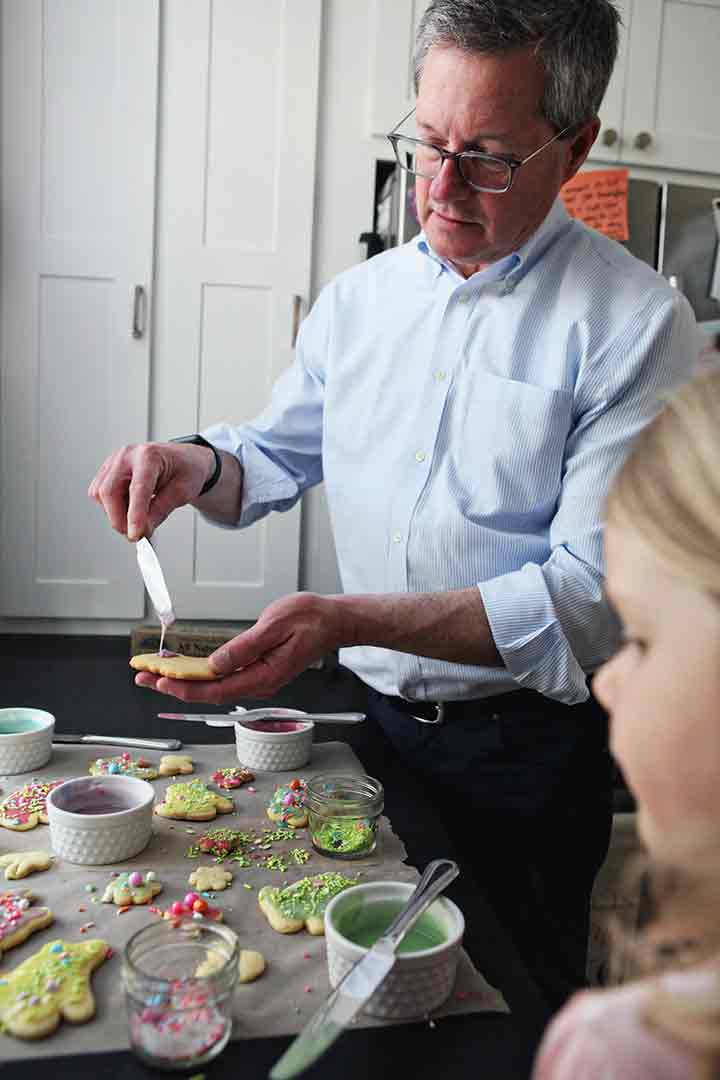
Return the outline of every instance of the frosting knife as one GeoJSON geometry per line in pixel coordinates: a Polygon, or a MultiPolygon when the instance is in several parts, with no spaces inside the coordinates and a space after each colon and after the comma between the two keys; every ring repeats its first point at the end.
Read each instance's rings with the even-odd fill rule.
{"type": "Polygon", "coordinates": [[[136,544],[136,554],[139,567],[144,583],[162,627],[160,645],[158,651],[162,654],[166,630],[175,620],[175,615],[172,603],[161,566],[154,549],[147,539],[143,537],[136,544]]]}
{"type": "Polygon", "coordinates": [[[314,713],[307,713],[296,710],[269,707],[253,709],[241,712],[228,714],[203,714],[159,713],[158,718],[167,719],[204,722],[210,726],[233,726],[236,722],[241,723],[259,719],[296,720],[300,721],[311,720],[316,723],[356,724],[365,720],[365,714],[358,712],[314,713]]]}

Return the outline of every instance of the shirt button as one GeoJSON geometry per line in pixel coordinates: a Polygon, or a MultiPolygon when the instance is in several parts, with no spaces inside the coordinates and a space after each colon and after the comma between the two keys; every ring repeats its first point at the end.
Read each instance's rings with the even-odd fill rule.
{"type": "Polygon", "coordinates": [[[461,294],[458,299],[459,303],[466,304],[470,302],[471,298],[470,294],[461,294]]]}
{"type": "Polygon", "coordinates": [[[395,533],[392,538],[394,543],[400,543],[402,540],[402,535],[399,533],[395,533]]]}
{"type": "Polygon", "coordinates": [[[418,451],[415,455],[416,461],[420,463],[424,462],[426,458],[426,454],[422,451],[418,451]]]}
{"type": "Polygon", "coordinates": [[[438,369],[433,374],[434,379],[439,382],[445,380],[446,376],[446,372],[438,369]]]}

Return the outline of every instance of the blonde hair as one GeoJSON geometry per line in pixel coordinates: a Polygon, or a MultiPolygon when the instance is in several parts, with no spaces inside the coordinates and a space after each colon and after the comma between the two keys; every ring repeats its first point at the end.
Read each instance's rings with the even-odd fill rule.
{"type": "MultiPolygon", "coordinates": [[[[607,502],[607,519],[613,525],[635,529],[672,571],[697,588],[720,599],[720,371],[696,377],[677,392],[654,421],[642,431],[619,474],[607,502]]],[[[620,954],[634,960],[637,973],[679,971],[720,955],[720,867],[687,875],[647,861],[643,876],[653,912],[646,925],[631,938],[624,932],[613,934],[616,965],[620,954]]],[[[649,1026],[683,1042],[696,1056],[698,1080],[720,1078],[720,969],[701,994],[688,995],[673,989],[671,983],[658,979],[643,1016],[649,1026]]]]}
{"type": "Polygon", "coordinates": [[[652,423],[642,431],[618,476],[608,498],[607,515],[611,523],[634,528],[675,572],[704,591],[720,597],[720,372],[714,372],[687,383],[670,399],[666,407],[652,423]]]}

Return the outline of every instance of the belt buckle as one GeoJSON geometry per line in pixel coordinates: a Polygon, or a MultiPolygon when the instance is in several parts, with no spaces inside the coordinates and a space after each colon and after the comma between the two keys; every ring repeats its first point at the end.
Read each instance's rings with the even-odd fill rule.
{"type": "Polygon", "coordinates": [[[411,714],[414,719],[423,724],[430,725],[438,725],[444,723],[445,705],[444,701],[432,703],[435,709],[435,718],[426,718],[415,714],[411,714]]]}

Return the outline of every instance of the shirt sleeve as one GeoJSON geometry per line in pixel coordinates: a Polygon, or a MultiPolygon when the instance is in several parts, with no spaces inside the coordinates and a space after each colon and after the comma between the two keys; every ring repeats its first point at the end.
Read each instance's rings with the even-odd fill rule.
{"type": "Polygon", "coordinates": [[[626,327],[578,375],[574,400],[573,426],[566,444],[561,492],[550,530],[551,555],[543,565],[531,564],[478,584],[495,643],[508,670],[519,685],[571,705],[588,698],[586,676],[607,659],[616,644],[617,628],[601,593],[604,570],[602,539],[605,500],[613,478],[638,433],[662,407],[662,395],[690,377],[698,352],[697,330],[692,310],[683,296],[678,296],[637,312],[626,327]]]}
{"type": "Polygon", "coordinates": [[[281,511],[290,509],[307,489],[323,480],[322,454],[323,405],[325,378],[324,369],[329,331],[329,286],[318,300],[300,327],[293,364],[276,380],[268,406],[249,423],[238,426],[220,422],[201,432],[217,449],[227,451],[237,457],[243,469],[243,486],[240,518],[231,528],[245,528],[274,510],[281,511]]]}

